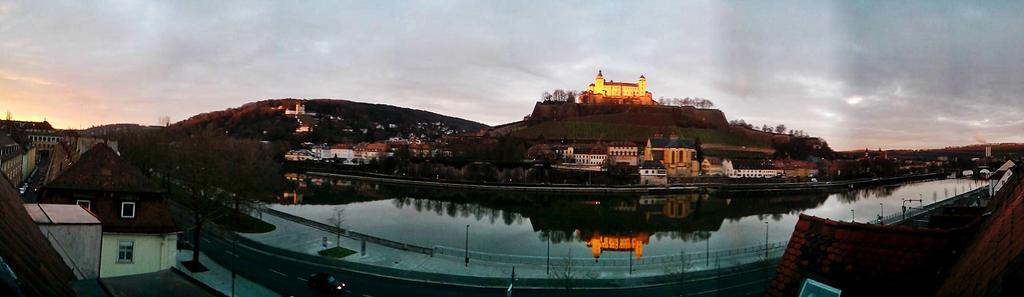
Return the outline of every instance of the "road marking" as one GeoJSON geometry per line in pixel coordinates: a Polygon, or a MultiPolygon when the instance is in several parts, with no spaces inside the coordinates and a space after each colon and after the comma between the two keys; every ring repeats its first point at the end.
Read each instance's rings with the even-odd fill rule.
{"type": "Polygon", "coordinates": [[[287,277],[288,275],[281,272],[277,271],[273,269],[268,269],[269,271],[279,275],[287,277]]]}
{"type": "Polygon", "coordinates": [[[226,253],[230,255],[236,257],[240,257],[234,253],[230,251],[226,251],[226,253]]]}
{"type": "Polygon", "coordinates": [[[306,279],[301,277],[295,277],[298,279],[305,282],[309,280],[306,279]]]}
{"type": "Polygon", "coordinates": [[[363,297],[374,297],[374,296],[366,294],[362,294],[363,297]]]}

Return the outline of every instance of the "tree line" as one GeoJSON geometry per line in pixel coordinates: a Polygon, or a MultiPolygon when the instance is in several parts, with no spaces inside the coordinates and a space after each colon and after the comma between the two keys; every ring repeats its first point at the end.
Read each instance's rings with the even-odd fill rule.
{"type": "Polygon", "coordinates": [[[230,137],[222,130],[207,129],[185,133],[174,133],[167,129],[139,130],[120,134],[116,137],[123,157],[144,171],[147,175],[161,180],[171,193],[171,200],[186,209],[191,220],[189,230],[193,236],[193,267],[200,267],[198,254],[202,230],[206,223],[217,220],[223,222],[229,219],[237,224],[239,213],[245,213],[261,202],[272,201],[276,194],[284,189],[285,183],[280,173],[280,165],[275,158],[283,153],[281,148],[273,144],[250,139],[230,137]]]}
{"type": "Polygon", "coordinates": [[[715,105],[711,100],[703,98],[696,97],[676,98],[669,98],[661,97],[657,100],[660,105],[671,106],[687,106],[699,108],[704,109],[713,108],[715,105]]]}
{"type": "Polygon", "coordinates": [[[775,126],[772,126],[765,124],[760,127],[757,127],[750,123],[748,123],[742,119],[730,120],[729,123],[730,125],[735,126],[744,127],[752,130],[761,131],[769,133],[786,134],[798,137],[809,137],[809,134],[803,130],[797,129],[789,129],[785,124],[779,124],[775,126]]]}
{"type": "Polygon", "coordinates": [[[575,102],[576,97],[582,92],[574,90],[555,89],[554,91],[548,92],[546,91],[542,93],[541,97],[541,101],[547,103],[554,103],[575,102]]]}

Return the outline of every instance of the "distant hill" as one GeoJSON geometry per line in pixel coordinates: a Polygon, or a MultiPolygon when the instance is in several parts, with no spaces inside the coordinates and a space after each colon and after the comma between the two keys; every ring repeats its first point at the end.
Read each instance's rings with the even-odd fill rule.
{"type": "MultiPolygon", "coordinates": [[[[1024,157],[1024,144],[1020,143],[993,143],[991,144],[975,144],[960,146],[954,146],[942,148],[913,150],[907,149],[884,150],[889,156],[902,159],[933,160],[940,157],[953,158],[980,158],[985,156],[986,147],[991,147],[992,157],[999,159],[1009,158],[1014,159],[1024,157]]],[[[849,156],[860,156],[864,154],[864,150],[851,150],[841,152],[849,156]]],[[[878,150],[868,150],[872,153],[878,153],[878,150]]]]}
{"type": "Polygon", "coordinates": [[[489,126],[480,123],[426,111],[381,104],[364,103],[345,100],[325,99],[304,100],[300,99],[273,99],[245,104],[237,108],[200,114],[174,124],[168,128],[173,132],[183,132],[207,129],[222,130],[233,136],[272,141],[327,143],[353,142],[382,140],[398,136],[405,137],[414,136],[432,140],[446,134],[480,130],[489,126]],[[304,104],[307,115],[285,115],[285,109],[294,109],[298,103],[304,104]],[[300,126],[306,126],[311,130],[307,132],[296,132],[300,126]]]}
{"type": "Polygon", "coordinates": [[[120,123],[118,124],[110,124],[91,127],[83,130],[79,130],[77,134],[84,136],[97,137],[101,137],[123,132],[128,132],[146,129],[157,129],[160,127],[150,126],[146,126],[130,123],[120,123]]]}
{"type": "Polygon", "coordinates": [[[689,107],[649,105],[552,103],[538,102],[529,118],[523,121],[494,127],[498,134],[527,139],[567,140],[584,142],[601,141],[625,141],[642,142],[657,133],[665,135],[675,134],[685,138],[700,139],[707,152],[711,155],[734,157],[768,157],[774,155],[802,158],[811,155],[822,157],[831,157],[833,153],[824,140],[813,137],[797,137],[790,135],[765,132],[730,124],[722,110],[689,107]]]}

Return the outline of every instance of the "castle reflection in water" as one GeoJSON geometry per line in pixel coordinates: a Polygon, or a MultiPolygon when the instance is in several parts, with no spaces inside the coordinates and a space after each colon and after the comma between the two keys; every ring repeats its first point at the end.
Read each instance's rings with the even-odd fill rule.
{"type": "MultiPolygon", "coordinates": [[[[585,195],[457,190],[422,187],[400,186],[332,178],[323,178],[297,174],[286,174],[287,179],[294,183],[294,189],[281,194],[278,199],[279,204],[310,204],[333,205],[382,200],[392,200],[396,208],[412,207],[421,212],[434,212],[440,215],[447,214],[453,218],[461,214],[482,218],[491,217],[491,222],[502,221],[507,225],[527,219],[543,241],[585,243],[595,260],[605,253],[629,253],[636,258],[643,257],[645,246],[649,245],[653,237],[693,241],[705,240],[727,220],[736,220],[750,215],[773,216],[795,213],[821,205],[828,197],[827,193],[779,197],[763,197],[756,199],[733,199],[698,193],[655,195],[585,195]]],[[[860,196],[855,193],[849,199],[860,196]]]]}

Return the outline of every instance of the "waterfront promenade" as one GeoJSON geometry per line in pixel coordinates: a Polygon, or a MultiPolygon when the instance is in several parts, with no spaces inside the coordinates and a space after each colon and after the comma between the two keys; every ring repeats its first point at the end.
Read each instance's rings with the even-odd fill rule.
{"type": "MultiPolygon", "coordinates": [[[[461,249],[435,246],[431,254],[401,249],[367,242],[363,253],[363,240],[342,236],[340,246],[357,252],[341,261],[365,267],[374,267],[373,271],[359,271],[389,277],[397,277],[387,273],[401,271],[404,276],[411,272],[428,278],[415,280],[463,286],[486,287],[506,287],[514,266],[519,285],[524,288],[558,288],[567,277],[573,279],[577,288],[636,288],[665,285],[677,282],[680,275],[701,276],[705,278],[725,272],[764,276],[774,271],[774,260],[780,257],[785,247],[785,243],[769,243],[766,262],[764,245],[745,248],[704,253],[689,253],[685,256],[673,255],[646,257],[632,261],[625,259],[596,261],[588,256],[590,250],[582,248],[573,252],[581,255],[570,260],[563,257],[552,257],[549,265],[546,257],[537,257],[489,254],[471,251],[469,264],[465,264],[465,251],[461,249]],[[686,267],[686,273],[680,273],[681,267],[686,267]]],[[[335,247],[335,233],[290,220],[280,216],[263,213],[262,219],[278,227],[275,231],[262,234],[243,234],[242,236],[257,243],[311,256],[324,248],[324,237],[328,240],[327,247],[335,247]]],[[[755,278],[748,281],[749,285],[766,285],[767,278],[760,280],[755,278]]]]}

